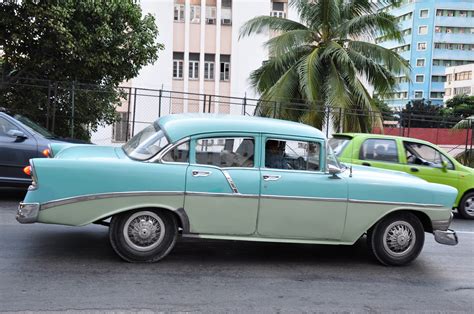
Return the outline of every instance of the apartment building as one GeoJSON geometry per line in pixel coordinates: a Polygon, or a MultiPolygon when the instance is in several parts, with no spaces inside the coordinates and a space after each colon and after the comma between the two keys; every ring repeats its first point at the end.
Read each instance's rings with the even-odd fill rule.
{"type": "MultiPolygon", "coordinates": [[[[297,14],[288,6],[288,0],[142,0],[140,3],[144,14],[150,13],[155,17],[159,32],[157,41],[165,45],[165,49],[159,52],[159,59],[155,64],[144,67],[136,78],[129,82],[131,87],[148,88],[147,92],[132,96],[130,105],[118,109],[120,115],[125,117],[127,110],[135,114],[136,129],[128,128],[128,134],[136,133],[159,116],[157,97],[160,89],[178,92],[212,95],[244,97],[257,97],[249,84],[248,78],[251,72],[259,67],[268,57],[268,53],[262,44],[273,34],[261,34],[239,39],[240,29],[245,22],[257,16],[272,16],[297,19],[297,14]]],[[[188,97],[177,97],[172,100],[168,99],[160,104],[161,113],[203,112],[203,100],[185,99],[188,97]]],[[[118,143],[123,140],[126,127],[122,123],[100,128],[93,136],[92,141],[99,143],[118,143]],[[114,134],[123,134],[119,139],[114,134]]],[[[225,105],[213,106],[208,111],[220,113],[240,114],[241,108],[237,106],[225,105]]]]}
{"type": "Polygon", "coordinates": [[[386,96],[385,100],[390,106],[403,107],[409,100],[422,99],[430,100],[434,104],[442,105],[445,97],[446,67],[468,64],[474,62],[474,4],[472,0],[406,0],[398,7],[388,6],[382,9],[397,17],[404,41],[403,43],[381,37],[376,39],[376,43],[396,51],[411,64],[411,77],[398,76],[397,80],[398,86],[396,91],[386,96]]]}
{"type": "Polygon", "coordinates": [[[444,100],[445,101],[455,96],[460,95],[465,95],[474,96],[474,63],[465,65],[448,67],[445,69],[446,81],[444,84],[445,87],[444,100]]]}

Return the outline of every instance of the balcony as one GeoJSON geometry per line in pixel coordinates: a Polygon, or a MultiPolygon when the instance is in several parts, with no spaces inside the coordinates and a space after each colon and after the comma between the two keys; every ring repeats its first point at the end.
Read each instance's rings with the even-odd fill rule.
{"type": "Polygon", "coordinates": [[[434,36],[434,42],[442,42],[459,43],[470,44],[474,44],[474,34],[470,33],[435,33],[434,36]]]}
{"type": "Polygon", "coordinates": [[[433,54],[433,59],[438,59],[459,60],[472,60],[474,63],[474,50],[460,50],[438,49],[434,49],[433,54]]]}
{"type": "Polygon", "coordinates": [[[438,26],[444,26],[461,27],[465,27],[469,24],[473,24],[473,19],[468,17],[454,17],[436,16],[435,19],[435,25],[438,26]]]}

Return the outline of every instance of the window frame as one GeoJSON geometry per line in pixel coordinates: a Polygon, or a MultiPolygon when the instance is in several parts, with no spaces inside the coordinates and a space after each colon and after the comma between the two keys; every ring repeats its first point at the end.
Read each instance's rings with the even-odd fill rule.
{"type": "Polygon", "coordinates": [[[425,75],[423,74],[415,74],[415,82],[413,83],[424,83],[425,81],[425,75]],[[417,78],[420,77],[422,78],[422,81],[417,81],[417,78]]]}
{"type": "Polygon", "coordinates": [[[230,62],[225,61],[221,61],[220,63],[219,74],[219,81],[230,81],[230,62]],[[222,72],[222,65],[224,65],[224,72],[222,72]],[[226,71],[226,65],[228,66],[228,70],[226,71]],[[226,74],[227,72],[227,80],[226,78],[226,74]]]}
{"type": "Polygon", "coordinates": [[[417,42],[417,47],[416,45],[417,51],[426,51],[427,49],[427,42],[425,41],[421,41],[423,42],[417,42]],[[424,46],[424,49],[421,49],[419,46],[420,44],[424,44],[425,48],[424,46]]]}
{"type": "Polygon", "coordinates": [[[419,14],[419,18],[421,19],[425,19],[429,18],[429,16],[430,10],[428,9],[420,9],[419,14]],[[425,11],[427,12],[426,16],[422,16],[422,12],[425,11]]]}
{"type": "Polygon", "coordinates": [[[197,60],[189,60],[188,63],[188,79],[191,80],[198,80],[199,78],[199,61],[197,60]]]}
{"type": "Polygon", "coordinates": [[[428,25],[419,25],[418,28],[418,35],[424,36],[422,35],[428,35],[429,29],[428,25]],[[421,28],[425,28],[426,29],[426,33],[422,33],[420,32],[421,28]]]}
{"type": "Polygon", "coordinates": [[[204,71],[203,76],[204,74],[204,80],[210,81],[214,81],[215,80],[214,76],[215,78],[215,61],[205,61],[204,64],[204,71]],[[212,66],[212,72],[211,69],[211,64],[212,66]],[[207,74],[206,76],[206,72],[207,70],[207,74]]]}
{"type": "Polygon", "coordinates": [[[418,67],[424,67],[426,63],[426,58],[417,58],[416,61],[415,66],[418,67]],[[423,60],[423,65],[418,65],[418,61],[421,61],[419,60],[423,60]]]}
{"type": "MultiPolygon", "coordinates": [[[[359,152],[358,159],[362,161],[368,160],[367,161],[379,162],[395,164],[401,164],[401,160],[400,158],[398,142],[396,139],[384,138],[378,138],[368,137],[370,138],[366,138],[360,145],[359,148],[359,152]],[[362,149],[365,143],[370,140],[383,141],[390,141],[395,143],[397,161],[388,161],[376,159],[366,159],[362,158],[363,149],[362,149]]],[[[374,145],[374,149],[375,151],[375,147],[374,145]]]]}
{"type": "Polygon", "coordinates": [[[175,3],[174,5],[173,14],[173,22],[180,23],[184,23],[185,21],[185,5],[183,4],[179,4],[175,3]],[[175,17],[175,14],[176,10],[178,13],[178,18],[176,21],[175,17]]]}
{"type": "Polygon", "coordinates": [[[326,156],[327,154],[325,145],[323,140],[314,138],[300,138],[270,135],[262,137],[260,153],[261,151],[261,162],[260,169],[267,171],[278,171],[300,173],[309,173],[322,174],[326,173],[326,156]],[[265,158],[266,152],[266,144],[268,140],[281,141],[288,141],[303,142],[310,143],[310,142],[318,144],[320,146],[319,159],[319,170],[311,170],[289,169],[271,168],[267,168],[265,164],[266,162],[265,158]]]}
{"type": "Polygon", "coordinates": [[[414,99],[423,99],[424,97],[424,91],[422,90],[414,90],[414,99]],[[416,97],[416,94],[419,92],[421,92],[421,97],[416,97]]]}
{"type": "Polygon", "coordinates": [[[240,133],[236,134],[234,133],[212,134],[208,134],[204,134],[191,138],[190,154],[189,158],[191,162],[188,164],[198,167],[209,167],[226,170],[227,169],[260,169],[257,156],[259,141],[259,136],[251,133],[240,133]],[[254,146],[253,167],[222,167],[210,164],[202,164],[197,162],[196,157],[196,153],[197,141],[207,139],[233,139],[231,138],[245,139],[249,139],[253,140],[254,146]]]}
{"type": "Polygon", "coordinates": [[[173,74],[173,79],[178,80],[183,80],[184,74],[184,60],[178,59],[174,59],[173,62],[173,70],[172,68],[173,74]],[[176,69],[177,69],[176,74],[177,72],[177,76],[174,75],[174,71],[175,63],[177,64],[176,69]],[[181,67],[181,71],[180,73],[180,69],[181,67]]]}

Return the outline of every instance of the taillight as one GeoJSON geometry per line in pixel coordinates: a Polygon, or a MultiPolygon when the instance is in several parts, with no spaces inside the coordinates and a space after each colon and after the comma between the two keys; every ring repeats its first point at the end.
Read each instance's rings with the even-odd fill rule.
{"type": "Polygon", "coordinates": [[[51,156],[50,150],[48,149],[44,149],[42,152],[43,156],[46,156],[44,157],[50,158],[51,156]]]}
{"type": "Polygon", "coordinates": [[[31,176],[31,166],[27,166],[23,168],[23,171],[26,175],[31,176]]]}

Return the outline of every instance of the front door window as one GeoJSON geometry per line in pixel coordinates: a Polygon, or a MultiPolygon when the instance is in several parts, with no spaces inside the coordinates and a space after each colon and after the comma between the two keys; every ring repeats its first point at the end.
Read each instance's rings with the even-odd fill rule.
{"type": "Polygon", "coordinates": [[[452,162],[440,152],[432,147],[424,144],[411,142],[405,142],[404,145],[405,145],[406,153],[407,163],[413,165],[419,165],[431,167],[436,168],[443,168],[443,162],[446,162],[448,169],[454,169],[454,166],[452,162]]]}
{"type": "Polygon", "coordinates": [[[320,171],[320,159],[321,147],[320,143],[312,142],[289,140],[267,139],[265,147],[265,168],[276,169],[288,169],[314,171],[320,171]]]}

